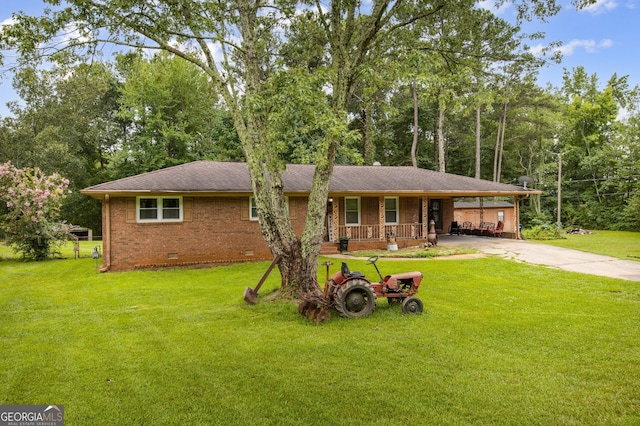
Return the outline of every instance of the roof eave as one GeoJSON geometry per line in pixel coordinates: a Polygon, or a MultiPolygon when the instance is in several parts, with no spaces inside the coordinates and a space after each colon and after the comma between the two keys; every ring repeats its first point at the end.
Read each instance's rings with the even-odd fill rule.
{"type": "Polygon", "coordinates": [[[103,199],[107,194],[111,197],[126,197],[152,195],[161,195],[168,194],[172,195],[193,196],[242,196],[251,195],[251,192],[234,190],[226,191],[204,191],[182,190],[101,190],[84,189],[79,191],[84,195],[99,199],[103,199]]]}
{"type": "MultiPolygon", "coordinates": [[[[433,190],[429,191],[415,190],[402,190],[398,191],[388,190],[385,191],[375,190],[369,191],[330,191],[328,196],[374,196],[378,195],[397,196],[431,196],[460,198],[467,197],[523,196],[538,195],[543,191],[534,190],[512,191],[489,191],[469,190],[471,191],[459,190],[454,191],[448,190],[433,190]]],[[[103,199],[107,194],[111,197],[125,197],[151,195],[175,194],[205,196],[244,196],[251,195],[253,192],[232,190],[228,191],[204,191],[182,190],[101,190],[82,189],[79,193],[98,199],[103,199]]],[[[285,191],[285,195],[301,196],[305,196],[309,195],[308,191],[285,191]]]]}
{"type": "Polygon", "coordinates": [[[526,190],[522,191],[445,191],[440,194],[446,194],[455,197],[496,197],[519,196],[523,196],[538,195],[542,194],[542,191],[534,190],[526,190]]]}

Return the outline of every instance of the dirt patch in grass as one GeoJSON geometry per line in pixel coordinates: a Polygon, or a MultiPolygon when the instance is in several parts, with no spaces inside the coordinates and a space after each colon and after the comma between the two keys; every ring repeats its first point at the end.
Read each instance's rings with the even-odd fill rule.
{"type": "Polygon", "coordinates": [[[420,259],[430,258],[447,259],[456,259],[480,257],[484,255],[475,249],[456,247],[428,247],[414,246],[400,249],[396,251],[380,250],[357,251],[345,253],[346,256],[351,257],[368,258],[374,256],[391,259],[409,259],[413,258],[420,259]]]}

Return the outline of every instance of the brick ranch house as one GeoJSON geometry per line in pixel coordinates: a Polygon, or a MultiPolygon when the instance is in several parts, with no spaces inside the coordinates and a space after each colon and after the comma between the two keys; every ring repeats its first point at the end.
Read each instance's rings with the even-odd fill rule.
{"type": "MultiPolygon", "coordinates": [[[[198,161],[100,184],[83,189],[81,193],[102,200],[103,246],[103,270],[121,271],[141,268],[236,262],[271,259],[272,255],[262,237],[259,227],[249,174],[245,163],[198,161]]],[[[427,237],[429,220],[434,219],[438,232],[447,232],[454,215],[454,197],[511,196],[514,200],[514,230],[518,219],[518,201],[539,192],[512,185],[498,183],[411,167],[337,165],[334,170],[327,202],[327,223],[323,253],[336,252],[340,236],[349,236],[349,249],[385,248],[387,232],[395,232],[399,245],[408,245],[427,237]]],[[[290,215],[295,231],[300,235],[304,226],[308,197],[315,166],[290,164],[282,176],[290,215]]]]}

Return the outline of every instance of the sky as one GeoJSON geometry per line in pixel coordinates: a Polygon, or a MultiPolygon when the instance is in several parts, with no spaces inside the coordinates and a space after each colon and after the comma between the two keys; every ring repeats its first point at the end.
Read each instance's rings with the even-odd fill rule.
{"type": "MultiPolygon", "coordinates": [[[[561,50],[563,57],[562,64],[548,66],[540,70],[538,81],[541,86],[545,86],[548,82],[557,87],[561,86],[563,71],[582,66],[589,75],[596,74],[603,86],[615,72],[620,77],[628,74],[630,86],[640,85],[640,0],[598,0],[596,4],[586,9],[577,10],[565,1],[562,10],[546,23],[528,23],[525,27],[526,31],[542,31],[546,33],[546,41],[537,41],[530,43],[534,49],[549,42],[558,40],[562,42],[561,50]]],[[[505,13],[514,13],[511,9],[505,13]]]]}
{"type": "MultiPolygon", "coordinates": [[[[563,57],[562,64],[547,66],[540,70],[538,82],[543,87],[549,83],[558,88],[562,83],[563,70],[582,66],[589,75],[596,74],[602,87],[615,72],[619,76],[628,75],[630,87],[640,85],[640,0],[598,0],[594,5],[582,10],[576,10],[568,0],[557,0],[562,6],[561,11],[545,23],[537,21],[525,24],[524,31],[529,32],[546,32],[546,39],[529,43],[535,51],[552,41],[561,41],[563,57]]],[[[0,0],[0,25],[8,21],[12,13],[21,10],[29,14],[37,15],[41,14],[45,6],[41,0],[0,0]]],[[[11,86],[11,74],[0,75],[0,117],[9,115],[5,103],[18,99],[11,86]]],[[[493,12],[511,23],[515,14],[514,8],[508,4],[493,12]]],[[[484,7],[488,7],[487,2],[482,2],[484,7]]]]}

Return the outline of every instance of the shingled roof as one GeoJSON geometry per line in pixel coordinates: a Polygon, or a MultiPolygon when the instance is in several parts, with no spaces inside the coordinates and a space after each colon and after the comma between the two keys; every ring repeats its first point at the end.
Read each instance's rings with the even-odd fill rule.
{"type": "MultiPolygon", "coordinates": [[[[518,186],[481,180],[452,174],[405,166],[355,166],[335,165],[329,192],[334,195],[343,194],[390,194],[443,195],[459,197],[470,196],[488,196],[538,194],[537,190],[526,189],[518,186]]],[[[252,189],[248,169],[246,163],[230,162],[197,161],[180,165],[100,184],[83,189],[81,193],[102,199],[105,194],[120,195],[136,195],[173,193],[201,195],[251,193],[252,189]]],[[[284,191],[288,194],[309,194],[315,167],[311,165],[289,164],[283,175],[284,191]]]]}

